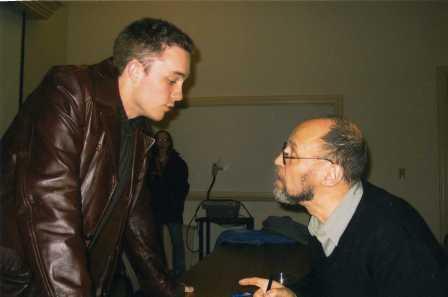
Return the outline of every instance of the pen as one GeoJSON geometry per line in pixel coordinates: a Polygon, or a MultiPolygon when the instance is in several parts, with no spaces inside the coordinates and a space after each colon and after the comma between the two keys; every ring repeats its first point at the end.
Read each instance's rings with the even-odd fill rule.
{"type": "Polygon", "coordinates": [[[272,276],[270,276],[267,287],[266,292],[270,290],[271,288],[273,279],[272,276]]]}

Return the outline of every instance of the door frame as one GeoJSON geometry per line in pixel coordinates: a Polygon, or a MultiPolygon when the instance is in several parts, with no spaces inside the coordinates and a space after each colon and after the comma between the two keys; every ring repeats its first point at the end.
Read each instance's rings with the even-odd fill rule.
{"type": "Polygon", "coordinates": [[[439,238],[442,243],[444,235],[448,234],[448,123],[448,66],[439,66],[437,69],[437,120],[438,142],[437,149],[438,147],[438,186],[440,218],[440,231],[439,238]]]}

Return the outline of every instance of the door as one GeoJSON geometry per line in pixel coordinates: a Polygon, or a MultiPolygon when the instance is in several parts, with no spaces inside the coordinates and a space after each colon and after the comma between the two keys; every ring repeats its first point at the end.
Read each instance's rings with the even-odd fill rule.
{"type": "Polygon", "coordinates": [[[437,101],[438,119],[438,134],[439,142],[438,146],[439,156],[439,180],[440,218],[440,227],[441,232],[440,237],[441,241],[448,233],[448,66],[438,67],[438,97],[437,101]]]}

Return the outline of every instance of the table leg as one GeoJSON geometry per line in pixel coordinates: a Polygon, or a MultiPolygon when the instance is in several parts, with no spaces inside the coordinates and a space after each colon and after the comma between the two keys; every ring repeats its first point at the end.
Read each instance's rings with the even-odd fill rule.
{"type": "Polygon", "coordinates": [[[210,254],[210,222],[208,221],[206,221],[206,255],[210,254]]]}
{"type": "Polygon", "coordinates": [[[203,225],[203,221],[199,222],[199,253],[199,260],[202,260],[203,256],[203,225]]]}
{"type": "Polygon", "coordinates": [[[254,228],[254,220],[252,219],[248,222],[247,223],[247,229],[249,230],[253,230],[254,228]]]}

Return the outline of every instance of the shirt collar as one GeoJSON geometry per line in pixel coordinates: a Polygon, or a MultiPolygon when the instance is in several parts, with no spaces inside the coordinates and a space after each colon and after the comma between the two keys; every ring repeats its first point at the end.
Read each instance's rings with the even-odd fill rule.
{"type": "Polygon", "coordinates": [[[308,229],[311,235],[317,237],[322,246],[327,257],[331,254],[338,244],[341,237],[349,223],[361,199],[363,192],[363,187],[361,182],[356,182],[345,195],[341,203],[332,213],[325,223],[320,223],[318,219],[313,216],[310,219],[308,229]]]}
{"type": "Polygon", "coordinates": [[[130,128],[134,129],[143,127],[145,123],[145,118],[142,116],[141,116],[131,119],[128,118],[124,109],[124,107],[121,101],[120,102],[117,112],[118,112],[118,115],[122,124],[129,125],[130,128]]]}

